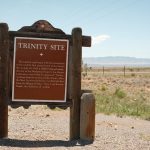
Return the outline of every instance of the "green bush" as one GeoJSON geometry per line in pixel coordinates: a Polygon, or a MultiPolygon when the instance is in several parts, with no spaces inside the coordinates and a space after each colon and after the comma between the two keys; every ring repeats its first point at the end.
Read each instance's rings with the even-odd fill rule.
{"type": "Polygon", "coordinates": [[[119,88],[118,87],[115,91],[114,95],[118,97],[118,98],[122,98],[126,97],[126,93],[122,90],[119,88]]]}
{"type": "Polygon", "coordinates": [[[101,91],[106,91],[107,89],[107,87],[103,84],[101,87],[101,91]]]}
{"type": "Polygon", "coordinates": [[[131,76],[134,77],[135,77],[135,73],[132,73],[131,76]]]}

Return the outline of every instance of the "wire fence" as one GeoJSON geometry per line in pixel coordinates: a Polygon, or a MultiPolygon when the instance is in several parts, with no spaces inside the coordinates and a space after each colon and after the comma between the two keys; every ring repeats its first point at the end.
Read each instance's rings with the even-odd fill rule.
{"type": "Polygon", "coordinates": [[[83,77],[89,75],[87,74],[98,73],[102,75],[105,75],[113,73],[113,74],[120,75],[124,76],[124,77],[129,75],[133,76],[145,74],[143,75],[150,75],[150,67],[130,67],[126,66],[118,67],[109,67],[105,66],[99,67],[89,67],[86,65],[84,65],[82,69],[82,73],[83,77]]]}

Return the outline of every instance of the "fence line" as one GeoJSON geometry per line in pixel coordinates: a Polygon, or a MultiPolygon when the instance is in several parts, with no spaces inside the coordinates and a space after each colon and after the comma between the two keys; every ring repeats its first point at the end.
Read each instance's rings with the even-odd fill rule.
{"type": "Polygon", "coordinates": [[[82,69],[82,76],[84,77],[88,75],[89,73],[94,72],[98,72],[103,74],[101,75],[105,75],[107,73],[115,73],[122,74],[124,77],[128,75],[129,74],[131,74],[131,76],[135,76],[137,74],[146,74],[150,73],[150,67],[130,67],[123,65],[125,66],[119,67],[108,67],[104,66],[100,67],[89,67],[86,65],[84,65],[82,69]]]}

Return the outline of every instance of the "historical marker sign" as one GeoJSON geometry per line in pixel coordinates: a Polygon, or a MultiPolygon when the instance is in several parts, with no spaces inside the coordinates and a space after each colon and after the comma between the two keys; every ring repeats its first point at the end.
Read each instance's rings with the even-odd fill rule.
{"type": "Polygon", "coordinates": [[[53,39],[48,39],[20,37],[16,37],[15,39],[14,46],[14,50],[13,79],[12,101],[17,101],[40,102],[65,102],[66,100],[67,75],[68,45],[69,41],[67,40],[53,39]]]}

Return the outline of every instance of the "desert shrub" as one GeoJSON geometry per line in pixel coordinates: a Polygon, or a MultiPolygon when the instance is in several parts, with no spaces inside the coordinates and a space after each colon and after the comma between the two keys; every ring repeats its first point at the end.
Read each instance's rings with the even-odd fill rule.
{"type": "Polygon", "coordinates": [[[116,88],[114,95],[118,97],[118,98],[122,98],[126,97],[126,93],[122,90],[120,88],[116,88]]]}
{"type": "Polygon", "coordinates": [[[135,73],[132,73],[131,76],[134,77],[135,75],[135,73]]]}
{"type": "Polygon", "coordinates": [[[87,72],[82,72],[82,76],[85,77],[87,76],[87,72]]]}
{"type": "Polygon", "coordinates": [[[107,89],[107,87],[103,84],[101,87],[101,91],[106,91],[107,89]]]}
{"type": "Polygon", "coordinates": [[[129,68],[129,71],[132,72],[135,70],[133,68],[129,68]]]}

